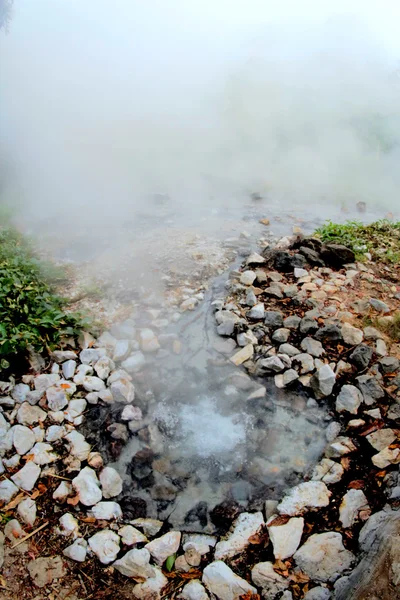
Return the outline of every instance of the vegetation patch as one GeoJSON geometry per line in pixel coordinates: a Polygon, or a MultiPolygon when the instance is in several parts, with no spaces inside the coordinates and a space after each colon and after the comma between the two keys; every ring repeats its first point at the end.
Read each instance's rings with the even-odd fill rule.
{"type": "Polygon", "coordinates": [[[386,263],[396,263],[400,262],[400,222],[392,222],[385,219],[366,225],[357,221],[349,221],[344,224],[339,224],[329,221],[315,231],[315,235],[319,237],[323,242],[327,242],[344,244],[355,252],[357,260],[365,260],[365,254],[369,252],[374,260],[386,263]]]}
{"type": "Polygon", "coordinates": [[[16,361],[26,355],[29,348],[41,352],[53,349],[60,341],[62,337],[75,335],[88,325],[78,313],[66,313],[64,306],[64,300],[55,293],[54,283],[63,277],[62,271],[37,258],[29,241],[11,226],[0,229],[0,369],[6,369],[14,365],[16,361]]]}

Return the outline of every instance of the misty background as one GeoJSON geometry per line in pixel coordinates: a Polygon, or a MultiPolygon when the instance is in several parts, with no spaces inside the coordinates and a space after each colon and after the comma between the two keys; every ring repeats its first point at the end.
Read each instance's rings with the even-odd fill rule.
{"type": "Polygon", "coordinates": [[[400,7],[396,2],[267,1],[155,0],[15,0],[8,34],[0,35],[0,117],[1,199],[19,208],[26,222],[77,227],[83,221],[97,227],[134,219],[137,212],[158,209],[148,205],[148,194],[166,193],[190,222],[198,212],[241,203],[255,190],[285,208],[302,205],[320,210],[321,204],[353,204],[361,199],[383,211],[396,209],[399,184],[400,95],[398,22],[400,7]]]}

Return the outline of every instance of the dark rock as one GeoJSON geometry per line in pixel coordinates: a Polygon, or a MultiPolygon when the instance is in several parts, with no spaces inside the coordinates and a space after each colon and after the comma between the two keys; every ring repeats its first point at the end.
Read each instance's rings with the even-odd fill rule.
{"type": "Polygon", "coordinates": [[[306,334],[312,333],[318,330],[318,324],[313,318],[305,317],[301,320],[299,328],[301,333],[306,334]]]}
{"type": "Polygon", "coordinates": [[[349,248],[345,246],[340,244],[329,243],[324,245],[321,250],[321,257],[327,265],[337,268],[341,268],[345,264],[353,263],[355,260],[355,255],[353,251],[349,248]]]}
{"type": "Polygon", "coordinates": [[[132,497],[132,495],[127,495],[118,501],[121,507],[122,512],[125,520],[131,520],[139,518],[145,518],[147,515],[147,504],[145,500],[141,498],[137,497],[132,497]]]}
{"type": "Polygon", "coordinates": [[[357,380],[357,384],[363,396],[364,402],[368,405],[374,404],[376,400],[384,397],[385,393],[376,378],[370,375],[363,375],[356,378],[357,380]]]}
{"type": "Polygon", "coordinates": [[[319,340],[337,341],[342,339],[341,329],[337,326],[333,324],[328,324],[320,329],[315,335],[315,338],[319,340]]]}
{"type": "Polygon", "coordinates": [[[309,264],[319,266],[325,266],[324,262],[321,258],[319,254],[319,253],[314,250],[313,249],[302,246],[299,250],[300,254],[302,254],[306,259],[309,264]]]}
{"type": "Polygon", "coordinates": [[[368,346],[363,344],[359,344],[361,345],[357,346],[350,356],[349,359],[359,370],[363,370],[367,368],[372,358],[373,353],[372,349],[368,346]]]}
{"type": "Polygon", "coordinates": [[[369,298],[369,302],[372,307],[379,312],[383,313],[387,313],[391,310],[389,306],[384,302],[378,299],[374,298],[369,298]]]}
{"type": "Polygon", "coordinates": [[[386,374],[395,372],[399,369],[400,365],[400,361],[396,358],[394,357],[384,357],[378,361],[379,363],[380,369],[383,374],[386,374]]]}
{"type": "Polygon", "coordinates": [[[275,254],[274,265],[275,269],[281,272],[291,272],[297,267],[302,268],[306,265],[306,261],[304,257],[300,254],[295,254],[293,255],[286,251],[279,251],[275,254]]]}
{"type": "Polygon", "coordinates": [[[244,511],[244,508],[237,503],[231,500],[226,500],[221,503],[215,506],[210,513],[211,520],[221,530],[227,531],[231,528],[232,523],[237,517],[240,513],[244,511]]]}
{"type": "Polygon", "coordinates": [[[278,328],[283,326],[283,316],[281,312],[277,311],[266,311],[265,313],[264,322],[267,327],[278,328]]]}
{"type": "Polygon", "coordinates": [[[321,241],[317,238],[311,237],[306,237],[299,236],[291,246],[292,249],[298,249],[301,247],[310,249],[314,251],[319,254],[323,245],[321,241]]]}
{"type": "Polygon", "coordinates": [[[208,507],[206,502],[201,501],[185,515],[185,524],[189,525],[194,526],[198,523],[201,528],[206,528],[208,521],[208,507]]]}

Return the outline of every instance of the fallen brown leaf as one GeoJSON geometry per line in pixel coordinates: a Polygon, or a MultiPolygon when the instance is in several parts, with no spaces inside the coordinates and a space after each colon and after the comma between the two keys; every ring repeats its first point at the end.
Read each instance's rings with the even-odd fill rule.
{"type": "Polygon", "coordinates": [[[349,488],[354,489],[363,489],[365,486],[364,481],[360,480],[355,480],[351,482],[350,482],[348,486],[349,488]]]}
{"type": "Polygon", "coordinates": [[[281,515],[277,517],[271,522],[269,523],[268,524],[269,527],[274,526],[278,526],[285,525],[290,519],[290,517],[286,515],[281,515]]]}
{"type": "Polygon", "coordinates": [[[26,497],[25,493],[22,492],[20,493],[1,510],[5,512],[11,510],[17,507],[20,502],[26,497]]]}

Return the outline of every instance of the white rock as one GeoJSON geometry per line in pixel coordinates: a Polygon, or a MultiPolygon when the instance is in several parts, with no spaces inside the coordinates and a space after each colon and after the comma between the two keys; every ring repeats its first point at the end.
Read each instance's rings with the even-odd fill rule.
{"type": "Polygon", "coordinates": [[[23,455],[27,453],[32,447],[35,443],[35,436],[31,429],[25,426],[21,425],[16,425],[12,427],[13,437],[13,443],[16,450],[18,454],[23,455]]]}
{"type": "Polygon", "coordinates": [[[294,277],[298,279],[304,277],[305,277],[308,275],[308,271],[304,269],[300,268],[295,268],[294,271],[294,277]]]}
{"type": "Polygon", "coordinates": [[[274,521],[276,521],[276,517],[274,515],[267,523],[268,532],[273,546],[275,559],[283,560],[292,556],[296,551],[300,543],[304,527],[304,519],[301,517],[294,517],[289,519],[287,523],[280,525],[273,525],[274,521]]]}
{"type": "Polygon", "coordinates": [[[391,464],[398,464],[400,457],[400,449],[398,448],[392,449],[386,448],[380,452],[372,457],[372,461],[375,466],[381,469],[385,468],[391,464]]]}
{"type": "Polygon", "coordinates": [[[98,392],[91,392],[86,395],[86,401],[90,404],[94,405],[98,404],[99,394],[98,392]]]}
{"type": "Polygon", "coordinates": [[[88,365],[92,365],[100,359],[101,357],[106,355],[106,348],[89,348],[81,351],[79,356],[81,363],[88,365]]]}
{"type": "Polygon", "coordinates": [[[148,541],[147,537],[137,529],[130,525],[125,525],[117,531],[122,540],[123,544],[130,546],[140,543],[144,543],[148,541]]]}
{"type": "Polygon", "coordinates": [[[115,367],[114,363],[109,357],[105,356],[97,361],[94,366],[94,370],[98,377],[104,380],[108,378],[111,372],[115,367]]]}
{"type": "Polygon", "coordinates": [[[238,366],[250,359],[253,356],[254,352],[254,348],[252,344],[248,344],[248,345],[244,347],[233,355],[229,360],[234,364],[238,366]]]}
{"type": "Polygon", "coordinates": [[[369,434],[366,438],[373,448],[379,451],[383,450],[392,444],[396,439],[396,435],[392,429],[388,428],[384,428],[369,434]]]}
{"type": "Polygon", "coordinates": [[[300,368],[300,373],[302,374],[306,374],[311,372],[314,370],[315,366],[313,357],[309,354],[303,353],[302,353],[295,355],[293,358],[293,362],[296,363],[300,363],[301,367],[300,368]]]}
{"type": "Polygon", "coordinates": [[[331,493],[323,482],[317,481],[311,481],[299,484],[290,490],[289,494],[285,496],[277,508],[277,510],[280,514],[295,515],[302,514],[310,508],[315,508],[328,506],[331,493]]]}
{"type": "Polygon", "coordinates": [[[244,285],[252,285],[256,278],[256,274],[255,272],[250,270],[246,270],[241,274],[240,278],[240,282],[244,285]]]}
{"type": "Polygon", "coordinates": [[[59,520],[60,525],[59,532],[61,535],[66,537],[73,536],[73,539],[76,539],[79,535],[79,526],[78,522],[74,516],[70,513],[66,513],[60,517],[59,520]]]}
{"type": "MultiPolygon", "coordinates": [[[[65,419],[63,411],[52,411],[48,412],[48,415],[51,419],[53,421],[56,423],[62,423],[64,420],[65,419]]],[[[44,441],[42,440],[36,440],[39,441],[44,441]]]]}
{"type": "Polygon", "coordinates": [[[50,444],[41,442],[37,442],[32,448],[29,453],[33,455],[33,460],[36,464],[40,465],[44,465],[49,464],[59,459],[58,455],[53,452],[53,448],[50,444]]]}
{"type": "Polygon", "coordinates": [[[217,543],[215,550],[215,560],[230,558],[242,552],[249,545],[249,538],[257,533],[264,524],[263,516],[261,512],[255,513],[242,513],[237,519],[234,524],[233,531],[229,535],[227,539],[217,543]]]}
{"type": "Polygon", "coordinates": [[[30,498],[25,498],[18,504],[17,511],[18,514],[25,524],[32,526],[34,525],[36,518],[36,505],[35,501],[30,498]]]}
{"type": "Polygon", "coordinates": [[[160,530],[163,525],[163,522],[159,520],[147,518],[138,518],[130,522],[131,524],[142,529],[146,536],[152,537],[156,535],[160,530]]]}
{"type": "Polygon", "coordinates": [[[5,467],[9,469],[13,469],[19,465],[20,463],[21,457],[19,454],[15,454],[9,458],[3,458],[2,462],[5,467]]]}
{"type": "Polygon", "coordinates": [[[289,581],[274,571],[272,562],[262,562],[256,564],[251,571],[252,580],[254,584],[261,588],[265,599],[274,598],[279,593],[285,590],[289,587],[289,581]]]}
{"type": "Polygon", "coordinates": [[[23,383],[20,383],[16,385],[15,386],[11,393],[12,398],[19,403],[25,402],[26,398],[28,392],[29,394],[30,389],[28,385],[23,383]]]}
{"type": "Polygon", "coordinates": [[[336,483],[341,480],[344,473],[344,470],[341,464],[326,458],[324,458],[314,469],[312,479],[318,481],[322,481],[327,484],[331,484],[336,483]]]}
{"type": "Polygon", "coordinates": [[[45,429],[40,427],[41,426],[37,426],[32,429],[35,439],[35,442],[43,442],[45,438],[46,429],[45,431],[45,429]]]}
{"type": "Polygon", "coordinates": [[[316,398],[320,399],[330,395],[331,394],[336,380],[336,376],[330,365],[326,364],[319,368],[312,378],[310,382],[314,392],[316,398]]]}
{"type": "Polygon", "coordinates": [[[60,376],[55,373],[50,374],[42,374],[37,376],[34,380],[34,384],[35,390],[39,391],[43,393],[50,387],[57,384],[60,380],[60,376]]]}
{"type": "Polygon", "coordinates": [[[133,549],[129,551],[120,559],[115,562],[112,566],[124,575],[128,577],[138,578],[147,580],[149,577],[153,577],[155,573],[153,568],[150,564],[150,552],[144,548],[142,549],[133,549]]]}
{"type": "Polygon", "coordinates": [[[306,353],[318,358],[324,354],[325,354],[325,350],[320,342],[310,337],[307,337],[302,340],[301,345],[302,350],[306,353]]]}
{"type": "Polygon", "coordinates": [[[171,531],[145,545],[145,547],[150,553],[156,562],[160,565],[164,563],[167,558],[177,552],[179,548],[181,537],[181,533],[177,531],[171,531]]]}
{"type": "Polygon", "coordinates": [[[123,480],[119,474],[114,468],[110,467],[105,467],[101,472],[99,476],[102,488],[103,498],[111,498],[117,496],[121,493],[123,484],[123,480]]]}
{"type": "Polygon", "coordinates": [[[6,504],[10,502],[13,497],[17,494],[19,490],[17,486],[12,482],[7,479],[0,481],[0,501],[2,501],[6,504]]]}
{"type": "Polygon", "coordinates": [[[62,369],[63,375],[65,379],[71,379],[74,377],[76,366],[76,361],[74,360],[68,360],[62,364],[62,369]]]}
{"type": "Polygon", "coordinates": [[[16,485],[26,491],[31,491],[40,475],[41,471],[40,467],[32,461],[28,461],[22,469],[21,469],[14,475],[11,478],[16,485]]]}
{"type": "Polygon", "coordinates": [[[48,406],[51,411],[58,411],[64,409],[68,404],[68,399],[65,390],[56,386],[51,386],[46,391],[47,402],[48,406]]]}
{"type": "Polygon", "coordinates": [[[86,506],[93,506],[102,500],[102,493],[100,489],[100,483],[94,470],[89,467],[85,467],[79,474],[79,475],[72,480],[72,485],[79,495],[80,502],[86,506]]]}
{"type": "Polygon", "coordinates": [[[356,328],[348,323],[344,323],[341,329],[342,336],[345,343],[351,346],[355,346],[359,345],[363,341],[364,335],[362,330],[356,328]]]}
{"type": "Polygon", "coordinates": [[[19,424],[26,425],[30,425],[38,423],[46,419],[46,413],[40,407],[36,406],[31,406],[28,402],[23,402],[17,412],[17,420],[19,424]]]}
{"type": "Polygon", "coordinates": [[[156,567],[153,567],[153,576],[147,579],[144,583],[140,583],[134,586],[132,592],[132,598],[139,600],[161,600],[161,593],[163,589],[168,584],[168,579],[165,577],[160,569],[156,567]]]}
{"type": "Polygon", "coordinates": [[[122,517],[122,511],[119,504],[115,502],[111,501],[103,501],[98,503],[92,508],[91,513],[96,519],[101,520],[106,520],[117,519],[122,517]]]}
{"type": "Polygon", "coordinates": [[[255,252],[254,252],[250,254],[251,255],[247,258],[246,263],[247,265],[254,264],[264,264],[266,261],[266,259],[259,254],[255,252]]]}
{"type": "Polygon", "coordinates": [[[64,556],[73,560],[77,562],[84,562],[86,558],[87,550],[87,542],[82,538],[78,538],[70,545],[66,547],[63,551],[64,556]]]}
{"type": "Polygon", "coordinates": [[[134,400],[135,396],[135,389],[133,384],[127,379],[120,379],[111,383],[111,391],[114,401],[126,404],[130,404],[134,400]]]}
{"type": "Polygon", "coordinates": [[[341,390],[337,397],[336,402],[336,411],[340,413],[346,411],[352,414],[357,414],[358,409],[363,399],[361,392],[355,386],[351,385],[344,385],[341,390]]]}
{"type": "Polygon", "coordinates": [[[67,433],[65,426],[53,425],[47,429],[46,434],[46,441],[49,442],[54,442],[62,439],[67,433]]]}
{"type": "Polygon", "coordinates": [[[72,484],[66,481],[62,481],[58,487],[56,489],[53,494],[53,499],[57,501],[62,502],[66,501],[67,497],[71,495],[72,495],[73,491],[72,484]]]}
{"type": "Polygon", "coordinates": [[[69,402],[68,408],[65,412],[65,417],[69,422],[73,422],[75,418],[79,417],[86,410],[87,404],[85,399],[79,398],[81,399],[74,399],[69,402]]]}
{"type": "Polygon", "coordinates": [[[90,452],[87,460],[89,465],[90,466],[96,469],[99,468],[103,467],[104,462],[102,456],[97,452],[90,452]]]}
{"type": "Polygon", "coordinates": [[[250,319],[255,320],[263,319],[265,315],[265,308],[264,303],[260,302],[262,303],[258,303],[250,309],[251,310],[247,313],[247,317],[250,319]]]}
{"type": "Polygon", "coordinates": [[[142,412],[140,408],[136,406],[128,405],[129,406],[125,406],[122,412],[121,416],[121,420],[127,421],[134,420],[140,421],[143,417],[142,412]]]}
{"type": "Polygon", "coordinates": [[[204,570],[202,580],[203,583],[210,592],[219,600],[239,600],[240,596],[250,593],[251,594],[256,594],[257,590],[246,581],[238,576],[222,561],[215,561],[208,565],[204,570]]]}
{"type": "Polygon", "coordinates": [[[120,549],[120,539],[117,534],[110,530],[106,529],[94,534],[88,541],[90,548],[100,561],[103,564],[109,564],[115,561],[120,549]]]}
{"type": "Polygon", "coordinates": [[[87,392],[98,392],[104,389],[105,388],[105,384],[103,380],[98,377],[92,376],[85,376],[83,379],[82,384],[84,388],[87,392]]]}
{"type": "Polygon", "coordinates": [[[77,458],[82,461],[87,459],[89,455],[91,449],[89,444],[85,440],[84,436],[80,433],[74,430],[69,433],[64,438],[69,444],[70,449],[69,450],[71,455],[77,458]]]}
{"type": "Polygon", "coordinates": [[[118,340],[115,346],[113,354],[113,361],[118,361],[118,362],[122,361],[128,356],[130,349],[131,345],[129,340],[127,339],[121,339],[123,340],[118,340]]]}
{"type": "Polygon", "coordinates": [[[52,356],[52,357],[57,363],[61,363],[67,360],[76,360],[77,357],[74,351],[66,351],[56,350],[58,351],[53,351],[52,356]]]}
{"type": "Polygon", "coordinates": [[[376,342],[376,346],[375,350],[376,354],[380,357],[384,357],[388,355],[388,352],[386,343],[382,339],[378,339],[376,342]]]}
{"type": "Polygon", "coordinates": [[[351,566],[354,561],[354,555],[349,551],[344,548],[341,534],[334,532],[326,532],[321,534],[315,534],[311,535],[302,547],[295,553],[294,558],[297,565],[301,570],[313,580],[324,582],[333,582],[346,570],[351,566]]]}
{"type": "Polygon", "coordinates": [[[362,490],[350,489],[343,497],[339,510],[339,518],[344,528],[351,527],[359,518],[359,511],[368,511],[369,507],[367,499],[362,490]]]}
{"type": "Polygon", "coordinates": [[[185,600],[208,600],[208,595],[204,587],[199,580],[192,580],[185,585],[179,597],[185,600]]]}

